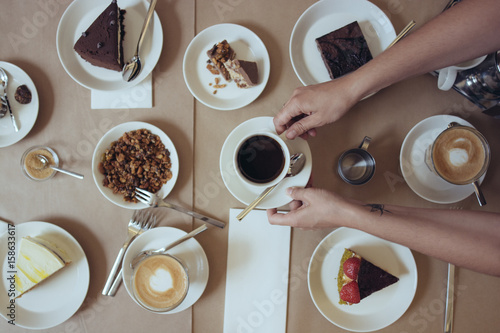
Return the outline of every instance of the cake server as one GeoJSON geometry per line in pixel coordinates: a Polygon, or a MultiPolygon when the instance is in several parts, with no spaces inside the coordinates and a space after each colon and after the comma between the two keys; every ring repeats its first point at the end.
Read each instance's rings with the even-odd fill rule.
{"type": "Polygon", "coordinates": [[[141,31],[136,50],[135,54],[130,60],[124,67],[122,72],[122,76],[125,81],[130,82],[136,78],[140,74],[142,67],[141,59],[139,55],[140,49],[144,39],[145,35],[153,14],[155,6],[156,6],[157,0],[151,0],[149,8],[141,31]]]}
{"type": "Polygon", "coordinates": [[[5,72],[3,68],[0,68],[0,88],[4,91],[0,91],[0,98],[2,102],[6,107],[10,114],[10,115],[15,131],[18,132],[19,130],[16,120],[14,116],[7,96],[8,76],[6,72],[5,72]]]}

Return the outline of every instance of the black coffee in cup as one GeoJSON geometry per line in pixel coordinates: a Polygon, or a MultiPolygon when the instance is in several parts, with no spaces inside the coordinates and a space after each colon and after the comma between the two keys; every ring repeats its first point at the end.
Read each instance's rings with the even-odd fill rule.
{"type": "Polygon", "coordinates": [[[283,170],[285,163],[285,155],[279,143],[274,139],[265,135],[255,135],[245,140],[238,149],[237,156],[237,163],[238,169],[245,178],[252,182],[260,184],[271,182],[280,175],[283,170]]]}

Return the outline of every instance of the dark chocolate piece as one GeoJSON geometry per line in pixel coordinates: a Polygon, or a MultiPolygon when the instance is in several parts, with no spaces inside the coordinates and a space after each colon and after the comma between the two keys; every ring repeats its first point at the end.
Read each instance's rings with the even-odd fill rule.
{"type": "Polygon", "coordinates": [[[16,101],[20,103],[21,104],[28,104],[30,103],[32,99],[32,95],[30,90],[29,89],[26,85],[22,85],[18,87],[17,88],[14,96],[16,100],[16,101]]]}

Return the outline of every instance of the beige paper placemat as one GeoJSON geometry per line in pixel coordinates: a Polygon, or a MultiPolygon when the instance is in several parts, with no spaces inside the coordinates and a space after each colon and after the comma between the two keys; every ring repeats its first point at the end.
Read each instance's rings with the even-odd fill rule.
{"type": "Polygon", "coordinates": [[[120,109],[143,108],[153,108],[153,93],[152,74],[148,75],[142,82],[130,88],[113,91],[91,90],[91,109],[120,109]]]}

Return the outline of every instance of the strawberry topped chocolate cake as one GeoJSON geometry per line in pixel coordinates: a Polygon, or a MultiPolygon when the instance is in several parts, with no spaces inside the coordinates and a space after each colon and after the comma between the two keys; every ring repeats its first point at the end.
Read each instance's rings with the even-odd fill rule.
{"type": "Polygon", "coordinates": [[[345,249],[344,253],[342,257],[338,274],[338,287],[340,299],[339,303],[348,305],[360,303],[362,299],[399,281],[399,278],[389,273],[365,259],[350,249],[345,249]]]}

